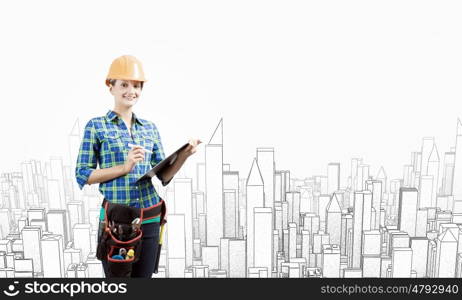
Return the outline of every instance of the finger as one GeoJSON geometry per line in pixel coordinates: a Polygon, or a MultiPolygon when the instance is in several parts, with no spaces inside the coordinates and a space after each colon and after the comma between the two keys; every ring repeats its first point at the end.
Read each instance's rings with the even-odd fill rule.
{"type": "Polygon", "coordinates": [[[142,148],[141,149],[137,149],[132,152],[135,154],[143,154],[144,155],[146,151],[142,148]]]}
{"type": "Polygon", "coordinates": [[[133,147],[128,151],[133,152],[141,150],[140,149],[144,150],[145,149],[141,146],[137,146],[139,145],[133,147]]]}
{"type": "Polygon", "coordinates": [[[143,149],[143,147],[139,145],[134,145],[130,148],[133,150],[139,149],[143,149]]]}

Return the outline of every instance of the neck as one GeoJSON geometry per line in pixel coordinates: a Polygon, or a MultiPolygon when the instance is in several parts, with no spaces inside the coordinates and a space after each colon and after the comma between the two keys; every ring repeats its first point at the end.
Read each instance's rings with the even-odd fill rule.
{"type": "Polygon", "coordinates": [[[113,109],[113,110],[127,125],[129,129],[131,127],[132,113],[132,108],[130,107],[127,108],[115,106],[113,109]]]}

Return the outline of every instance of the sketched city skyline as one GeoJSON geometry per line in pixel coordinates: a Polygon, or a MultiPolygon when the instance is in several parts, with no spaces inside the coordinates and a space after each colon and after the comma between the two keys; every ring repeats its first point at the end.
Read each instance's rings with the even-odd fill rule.
{"type": "MultiPolygon", "coordinates": [[[[361,158],[352,158],[347,168],[340,161],[327,164],[325,173],[303,178],[292,178],[290,170],[279,170],[273,147],[258,147],[247,174],[233,170],[232,165],[223,162],[224,136],[223,118],[215,127],[205,148],[203,160],[197,164],[194,176],[176,176],[166,188],[155,181],[154,185],[168,206],[166,240],[162,249],[159,272],[152,277],[282,277],[462,277],[462,122],[457,120],[456,142],[441,157],[434,138],[424,137],[419,151],[412,152],[410,163],[403,166],[403,178],[388,178],[382,165],[376,175],[370,174],[370,166],[361,158]],[[340,178],[342,168],[349,170],[347,178],[340,178]]],[[[20,163],[20,171],[0,174],[0,277],[104,277],[101,263],[95,257],[98,219],[102,198],[96,185],[86,186],[82,192],[77,187],[74,176],[74,165],[64,165],[62,157],[51,157],[47,162],[32,160],[20,163]]],[[[69,158],[72,163],[75,159],[82,134],[77,119],[68,137],[69,158]]]]}

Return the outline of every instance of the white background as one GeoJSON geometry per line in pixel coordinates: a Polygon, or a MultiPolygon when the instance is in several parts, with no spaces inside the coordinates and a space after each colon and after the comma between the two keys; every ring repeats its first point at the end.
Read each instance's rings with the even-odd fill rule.
{"type": "MultiPolygon", "coordinates": [[[[402,165],[410,162],[410,152],[420,150],[421,138],[435,135],[440,157],[454,144],[457,117],[461,115],[462,81],[462,5],[460,1],[121,1],[100,1],[2,1],[0,5],[1,61],[0,82],[2,143],[0,161],[0,172],[17,170],[21,161],[33,158],[45,160],[52,156],[68,157],[67,137],[76,119],[80,119],[81,129],[91,117],[103,115],[113,106],[113,99],[103,83],[111,61],[120,55],[130,54],[140,58],[149,79],[134,112],[157,123],[167,154],[192,136],[208,141],[220,118],[224,118],[224,159],[247,177],[257,146],[275,147],[276,169],[290,169],[296,177],[325,174],[328,162],[342,162],[342,173],[348,171],[351,157],[363,157],[374,176],[382,164],[390,177],[402,177],[402,165]]],[[[185,167],[191,171],[195,161],[204,159],[202,152],[185,167]]]]}

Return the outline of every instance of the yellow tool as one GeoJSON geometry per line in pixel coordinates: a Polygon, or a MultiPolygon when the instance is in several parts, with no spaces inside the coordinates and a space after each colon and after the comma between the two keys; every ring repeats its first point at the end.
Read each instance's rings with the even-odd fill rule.
{"type": "Polygon", "coordinates": [[[163,241],[163,237],[164,233],[165,224],[164,222],[161,226],[159,237],[159,241],[158,245],[156,261],[155,268],[153,273],[158,273],[158,268],[160,259],[161,249],[163,241]]]}
{"type": "Polygon", "coordinates": [[[133,258],[134,256],[134,251],[133,249],[129,249],[126,255],[126,260],[129,260],[133,258]]]}

